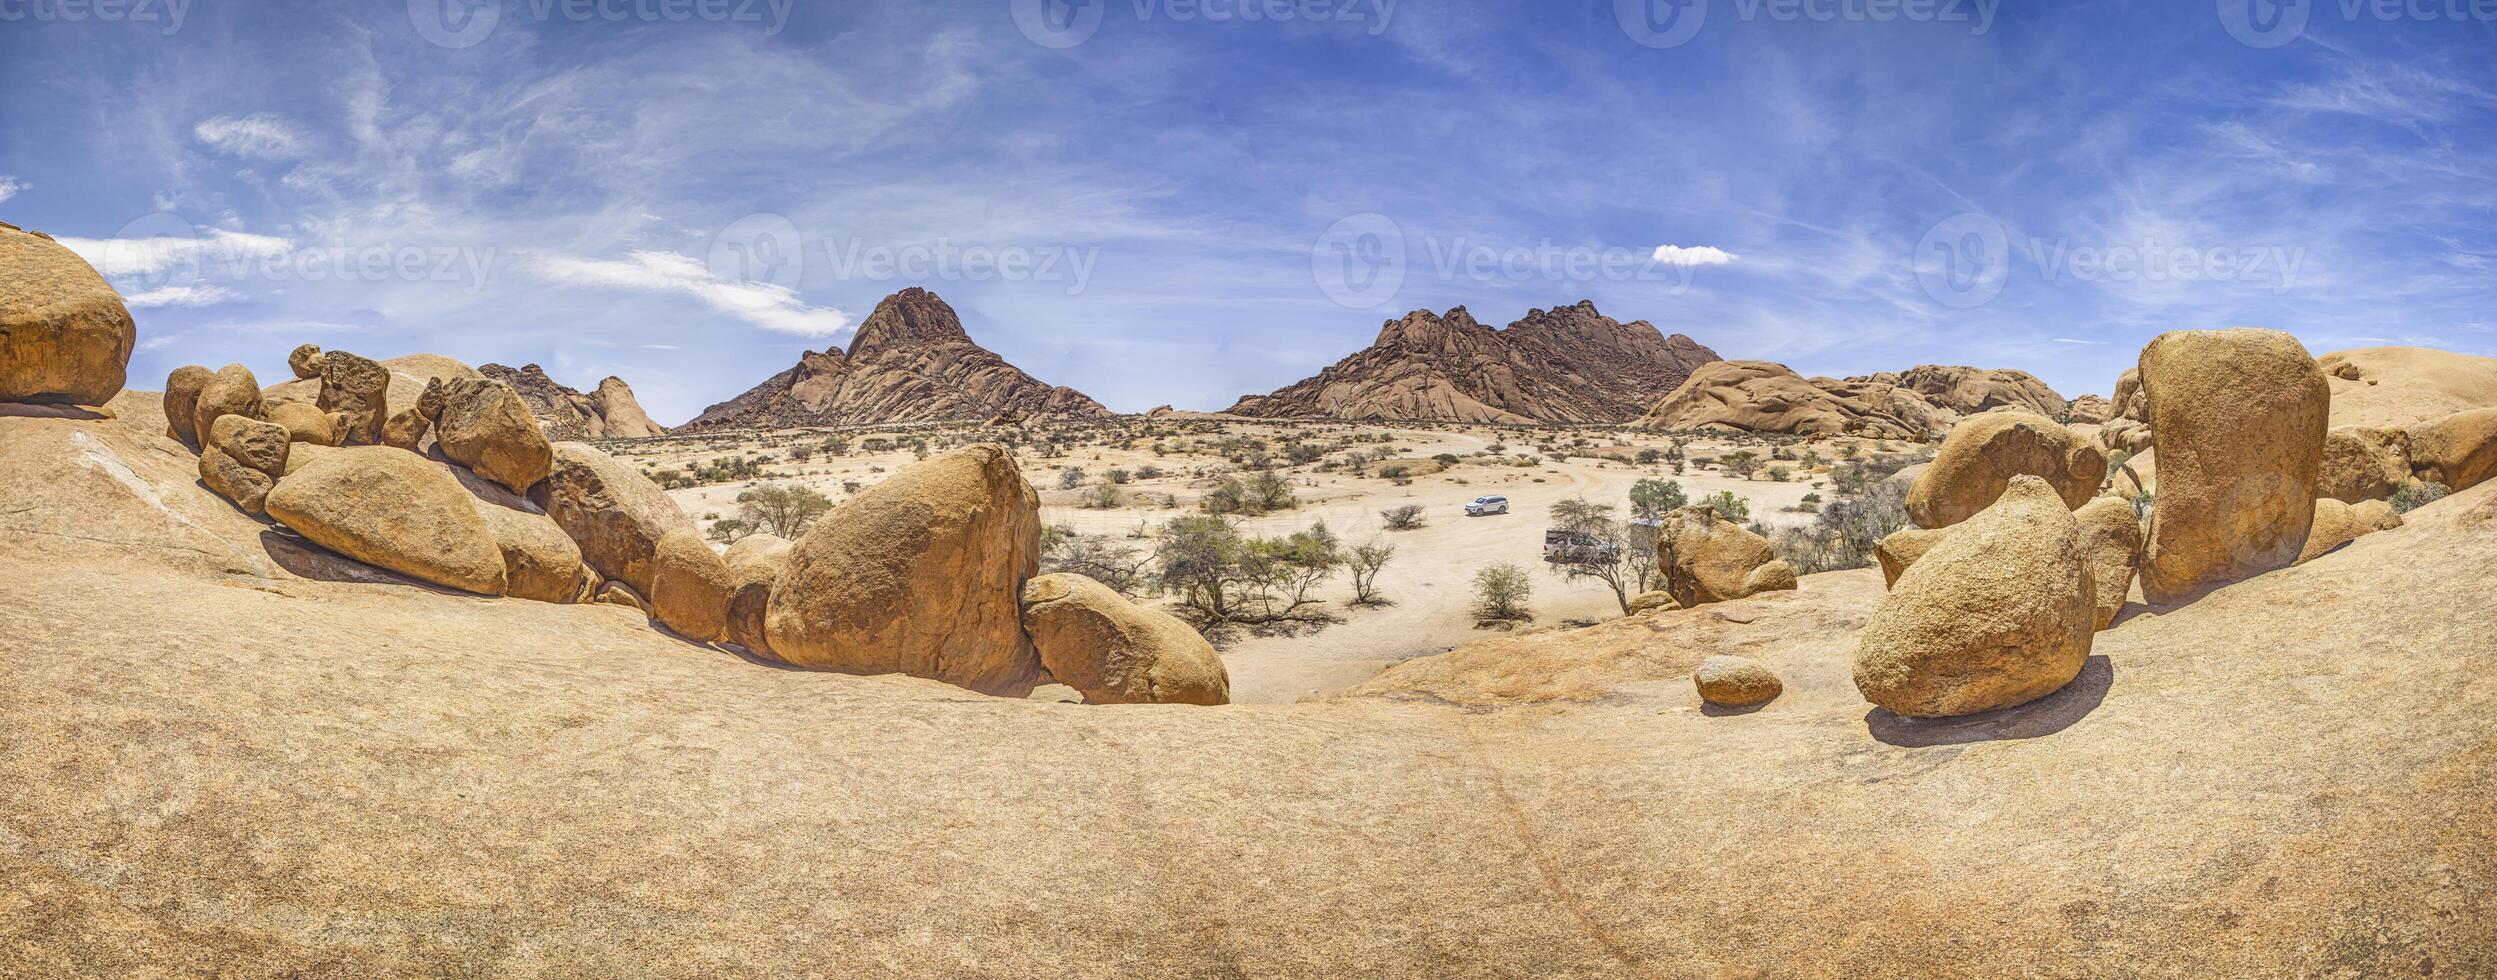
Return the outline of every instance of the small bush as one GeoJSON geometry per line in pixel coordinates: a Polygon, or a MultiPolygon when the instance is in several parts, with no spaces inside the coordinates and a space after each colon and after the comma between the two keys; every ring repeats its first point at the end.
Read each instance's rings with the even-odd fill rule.
{"type": "Polygon", "coordinates": [[[1510,621],[1528,618],[1523,605],[1531,598],[1531,580],[1525,569],[1515,563],[1501,562],[1482,568],[1473,579],[1473,592],[1476,600],[1475,611],[1479,619],[1490,621],[1510,621]]]}
{"type": "Polygon", "coordinates": [[[2393,494],[2389,501],[2397,513],[2405,513],[2451,494],[2451,489],[2444,484],[2435,482],[2412,482],[2402,487],[2393,494]]]}
{"type": "Polygon", "coordinates": [[[1408,504],[1381,511],[1381,516],[1387,530],[1402,531],[1418,529],[1426,524],[1423,506],[1408,504]]]}

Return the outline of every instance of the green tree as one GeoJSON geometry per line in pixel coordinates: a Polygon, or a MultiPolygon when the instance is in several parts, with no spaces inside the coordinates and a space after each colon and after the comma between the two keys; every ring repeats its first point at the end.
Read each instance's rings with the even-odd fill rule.
{"type": "Polygon", "coordinates": [[[1734,494],[1730,491],[1720,491],[1702,499],[1701,504],[1709,507],[1728,520],[1738,523],[1746,522],[1749,518],[1750,511],[1748,499],[1734,494]]]}
{"type": "Polygon", "coordinates": [[[1674,510],[1686,506],[1688,502],[1685,491],[1675,480],[1641,479],[1633,484],[1629,494],[1633,516],[1640,519],[1655,520],[1674,510]]]}
{"type": "Polygon", "coordinates": [[[1345,565],[1351,576],[1355,592],[1354,605],[1373,605],[1383,602],[1376,588],[1376,576],[1394,557],[1397,549],[1394,545],[1375,539],[1349,549],[1345,554],[1345,565]]]}
{"type": "Polygon", "coordinates": [[[748,532],[765,532],[794,541],[816,520],[834,508],[833,500],[810,487],[792,483],[772,483],[759,485],[740,492],[735,499],[739,506],[739,517],[748,532]]]}
{"type": "Polygon", "coordinates": [[[1531,580],[1525,568],[1510,562],[1500,562],[1480,569],[1472,581],[1476,615],[1483,620],[1508,621],[1528,618],[1524,606],[1532,594],[1531,580]]]}

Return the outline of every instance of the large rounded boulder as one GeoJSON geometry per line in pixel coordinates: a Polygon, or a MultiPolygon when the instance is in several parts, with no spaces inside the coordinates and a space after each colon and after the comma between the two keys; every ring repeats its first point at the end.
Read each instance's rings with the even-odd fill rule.
{"type": "Polygon", "coordinates": [[[384,447],[334,449],[282,479],[267,498],[268,515],[319,545],[363,562],[432,583],[486,595],[503,595],[507,586],[505,560],[490,527],[476,509],[472,496],[450,472],[435,462],[384,447]]]}
{"type": "Polygon", "coordinates": [[[2081,537],[2081,546],[2089,564],[2095,597],[2093,629],[2103,630],[2109,626],[2127,602],[2139,562],[2143,538],[2139,514],[2130,501],[2113,497],[2098,497],[2073,512],[2081,537]]]}
{"type": "Polygon", "coordinates": [[[1218,653],[1198,632],[1167,612],[1137,605],[1091,578],[1073,574],[1050,574],[1033,578],[1022,588],[1023,622],[1049,675],[1082,693],[1089,702],[1099,704],[1168,703],[1214,705],[1229,704],[1227,668],[1218,653]]]}
{"type": "Polygon", "coordinates": [[[653,560],[653,583],[649,599],[656,619],[680,636],[706,643],[722,639],[726,634],[729,608],[734,588],[729,569],[722,557],[690,529],[681,529],[662,538],[653,560]]]}
{"type": "Polygon", "coordinates": [[[530,498],[579,545],[585,561],[605,578],[625,583],[642,596],[650,595],[659,543],[673,531],[694,529],[694,525],[660,487],[639,472],[586,444],[567,442],[552,447],[553,463],[547,478],[530,490],[530,498]]]}
{"type": "Polygon", "coordinates": [[[432,421],[437,445],[443,455],[470,468],[481,476],[522,493],[547,476],[553,464],[552,447],[527,405],[509,385],[501,381],[457,379],[430,383],[418,403],[419,412],[432,421]]]}
{"type": "Polygon", "coordinates": [[[2011,707],[2051,694],[2078,675],[2092,648],[2096,594],[2078,523],[2057,492],[2040,477],[2015,476],[1995,505],[1959,525],[1910,567],[1876,609],[1863,632],[1853,676],[1865,699],[1900,716],[1949,717],[2011,707]]]}
{"type": "Polygon", "coordinates": [[[1726,707],[1749,707],[1767,702],[1782,694],[1782,681],[1766,666],[1748,658],[1726,655],[1712,655],[1703,661],[1694,673],[1694,684],[1700,696],[1708,703],[1726,707]]]}
{"type": "Polygon", "coordinates": [[[474,506],[487,525],[504,563],[506,581],[505,596],[551,603],[582,602],[590,591],[589,573],[577,545],[547,516],[471,496],[474,506]]]}
{"type": "Polygon", "coordinates": [[[1992,504],[2012,477],[2023,475],[2039,476],[2055,488],[2070,508],[2078,508],[2097,493],[2106,475],[2106,457],[2085,437],[2047,417],[2022,410],[1999,410],[1968,417],[1952,428],[1932,462],[1916,479],[1905,501],[1909,515],[1919,526],[1930,529],[1948,527],[1970,518],[1992,504]]]}
{"type": "Polygon", "coordinates": [[[227,415],[237,415],[257,421],[266,419],[266,407],[258,381],[248,367],[236,362],[218,370],[204,382],[193,399],[193,417],[192,434],[195,439],[206,440],[216,420],[227,415]]]}
{"type": "Polygon", "coordinates": [[[2290,565],[2300,553],[2309,531],[2328,423],[2329,389],[2315,361],[2294,337],[2276,330],[2242,329],[2168,332],[2151,341],[2139,357],[2141,384],[2158,432],[2159,482],[2141,577],[2144,596],[2154,606],[2173,606],[2231,582],[2290,565]]]}
{"type": "Polygon", "coordinates": [[[1040,529],[1037,497],[1003,447],[977,444],[913,466],[848,501],[800,539],[769,602],[766,620],[767,641],[776,657],[795,666],[866,674],[907,673],[993,694],[1024,694],[1044,675],[1019,619],[1021,586],[1037,572],[1040,529]]]}
{"type": "Polygon", "coordinates": [[[2366,501],[2353,505],[2331,498],[2318,498],[2312,529],[2297,561],[2301,564],[2323,556],[2364,535],[2403,526],[2403,520],[2390,504],[2381,500],[2366,501]]]}
{"type": "Polygon", "coordinates": [[[1875,544],[1875,556],[1887,586],[1895,586],[1900,576],[1935,545],[1951,534],[1948,528],[1927,529],[1905,528],[1884,537],[1875,544]]]}
{"type": "Polygon", "coordinates": [[[2497,474],[2497,407],[2462,412],[2412,426],[2408,431],[2411,448],[2410,463],[2419,479],[2443,484],[2456,493],[2471,488],[2497,474]]]}
{"type": "Polygon", "coordinates": [[[330,446],[339,446],[344,415],[324,413],[316,405],[299,402],[288,402],[269,405],[267,409],[267,420],[286,429],[294,442],[330,446]]]}
{"type": "Polygon", "coordinates": [[[1798,586],[1791,566],[1778,558],[1770,542],[1704,505],[1694,505],[1668,513],[1659,527],[1657,545],[1658,568],[1665,579],[1666,589],[1683,608],[1746,597],[1763,591],[1792,590],[1798,586]]]}
{"type": "Polygon", "coordinates": [[[275,424],[248,419],[238,415],[227,415],[217,418],[201,448],[199,460],[200,479],[208,488],[254,516],[265,514],[265,496],[287,472],[290,446],[287,430],[275,424]]]}
{"type": "Polygon", "coordinates": [[[196,409],[201,392],[216,377],[215,373],[203,366],[187,365],[171,371],[165,384],[162,407],[167,420],[167,436],[194,448],[202,443],[196,428],[196,409]]]}
{"type": "Polygon", "coordinates": [[[771,534],[751,534],[732,543],[721,556],[727,564],[731,591],[725,640],[758,656],[771,656],[765,623],[772,588],[788,566],[794,543],[771,534]]]}
{"type": "Polygon", "coordinates": [[[0,223],[0,402],[38,402],[101,406],[122,390],[136,338],[136,326],[120,297],[86,261],[46,236],[0,223]]]}

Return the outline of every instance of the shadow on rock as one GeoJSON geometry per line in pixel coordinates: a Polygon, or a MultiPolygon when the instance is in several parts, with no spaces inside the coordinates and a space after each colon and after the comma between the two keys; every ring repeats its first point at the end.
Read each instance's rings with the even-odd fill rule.
{"type": "Polygon", "coordinates": [[[114,416],[76,405],[52,403],[16,402],[0,402],[0,417],[64,419],[83,421],[100,421],[114,418],[114,416]]]}
{"type": "Polygon", "coordinates": [[[338,555],[281,528],[272,527],[261,532],[260,539],[264,552],[277,564],[288,572],[305,579],[330,582],[405,585],[446,595],[467,596],[471,594],[381,569],[338,555]]]}
{"type": "Polygon", "coordinates": [[[2022,706],[1956,718],[1928,719],[1906,718],[1876,706],[1864,716],[1869,730],[1875,738],[1890,745],[1916,748],[1990,741],[2030,739],[2055,734],[2076,723],[2099,706],[2113,683],[2112,663],[2103,655],[2089,657],[2075,679],[2054,693],[2022,706]]]}

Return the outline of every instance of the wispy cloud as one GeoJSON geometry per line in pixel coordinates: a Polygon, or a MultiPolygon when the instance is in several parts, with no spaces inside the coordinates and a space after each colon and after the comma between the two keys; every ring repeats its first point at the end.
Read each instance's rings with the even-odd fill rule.
{"type": "Polygon", "coordinates": [[[839,310],[805,304],[792,289],[772,282],[736,281],[715,276],[700,261],[677,252],[650,250],[636,251],[623,260],[595,260],[556,255],[536,257],[529,266],[533,274],[546,281],[573,286],[684,294],[696,297],[714,309],[765,329],[811,337],[836,335],[850,324],[849,316],[839,310]]]}
{"type": "Polygon", "coordinates": [[[236,299],[239,294],[230,289],[210,285],[206,286],[166,286],[124,295],[125,305],[133,308],[196,307],[212,305],[236,299]]]}
{"type": "Polygon", "coordinates": [[[220,116],[201,121],[193,129],[194,137],[218,151],[237,156],[276,160],[301,160],[307,153],[306,140],[292,124],[273,114],[259,113],[245,116],[220,116]]]}
{"type": "Polygon", "coordinates": [[[1680,267],[1719,266],[1727,265],[1737,260],[1739,256],[1714,246],[1683,246],[1667,244],[1658,246],[1652,253],[1653,259],[1659,263],[1680,267]]]}
{"type": "Polygon", "coordinates": [[[21,192],[30,188],[30,184],[25,183],[7,175],[0,175],[0,203],[4,203],[21,192]]]}
{"type": "Polygon", "coordinates": [[[219,266],[246,266],[255,261],[286,255],[293,251],[293,245],[285,239],[272,236],[210,228],[205,235],[190,237],[162,236],[157,237],[101,239],[62,237],[57,242],[83,258],[107,278],[152,276],[219,266]]]}

